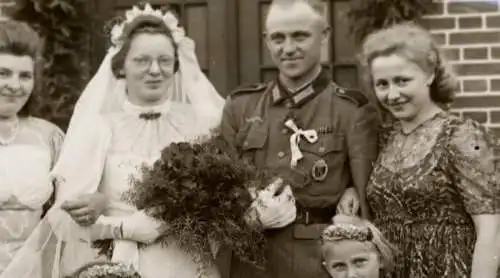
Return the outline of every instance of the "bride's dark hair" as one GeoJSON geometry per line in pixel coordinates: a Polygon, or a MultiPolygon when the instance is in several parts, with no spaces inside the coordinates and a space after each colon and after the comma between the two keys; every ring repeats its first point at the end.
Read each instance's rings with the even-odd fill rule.
{"type": "Polygon", "coordinates": [[[123,78],[122,70],[123,68],[125,59],[130,49],[131,43],[136,36],[140,34],[161,34],[166,36],[169,38],[173,45],[175,53],[175,58],[174,73],[178,70],[177,46],[173,39],[172,32],[164,22],[163,20],[155,16],[149,15],[142,15],[137,17],[132,21],[124,26],[123,32],[121,37],[123,44],[118,52],[112,59],[111,66],[113,74],[118,78],[123,78]]]}

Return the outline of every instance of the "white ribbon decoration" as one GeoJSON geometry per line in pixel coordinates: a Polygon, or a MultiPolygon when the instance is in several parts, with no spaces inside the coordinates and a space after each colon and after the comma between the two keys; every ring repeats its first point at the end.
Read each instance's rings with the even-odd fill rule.
{"type": "Polygon", "coordinates": [[[302,136],[310,143],[315,143],[318,139],[318,135],[316,130],[311,129],[307,130],[303,130],[297,127],[297,126],[292,119],[288,119],[285,123],[285,126],[292,130],[294,133],[290,137],[291,160],[290,164],[292,168],[295,168],[300,160],[304,157],[299,147],[299,143],[302,136]]]}

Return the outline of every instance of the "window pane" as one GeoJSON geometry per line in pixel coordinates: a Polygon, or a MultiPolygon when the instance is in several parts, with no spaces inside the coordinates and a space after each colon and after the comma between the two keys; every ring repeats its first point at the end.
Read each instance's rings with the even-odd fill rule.
{"type": "Polygon", "coordinates": [[[354,38],[349,31],[348,23],[346,15],[349,7],[349,1],[333,1],[333,18],[331,22],[333,31],[333,35],[334,53],[333,58],[335,63],[351,63],[356,61],[356,55],[358,51],[357,47],[354,41],[354,38]]]}
{"type": "Polygon", "coordinates": [[[203,68],[207,68],[209,59],[208,54],[208,12],[207,6],[203,5],[195,5],[191,6],[185,6],[185,16],[184,20],[186,23],[185,29],[187,34],[190,38],[194,40],[196,47],[195,47],[197,56],[201,67],[203,68]]]}
{"type": "Polygon", "coordinates": [[[261,71],[261,82],[266,82],[271,81],[276,79],[278,74],[278,70],[276,69],[264,69],[262,70],[261,71]]]}
{"type": "Polygon", "coordinates": [[[358,70],[357,69],[356,65],[343,65],[341,66],[334,66],[334,81],[341,86],[349,88],[359,88],[358,70]]]}
{"type": "MultiPolygon", "coordinates": [[[[265,40],[263,36],[260,36],[261,58],[261,65],[266,66],[270,66],[274,65],[268,50],[267,47],[265,40]]],[[[259,33],[259,34],[263,34],[265,30],[265,22],[270,4],[268,3],[261,3],[260,6],[260,18],[261,20],[259,28],[260,28],[259,33]]],[[[248,1],[250,0],[245,0],[248,1]]]]}

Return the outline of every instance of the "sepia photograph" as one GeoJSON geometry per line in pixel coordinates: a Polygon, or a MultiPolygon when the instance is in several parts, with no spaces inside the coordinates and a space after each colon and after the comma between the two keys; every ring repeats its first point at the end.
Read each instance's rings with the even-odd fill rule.
{"type": "Polygon", "coordinates": [[[0,0],[0,278],[500,278],[500,0],[0,0]]]}

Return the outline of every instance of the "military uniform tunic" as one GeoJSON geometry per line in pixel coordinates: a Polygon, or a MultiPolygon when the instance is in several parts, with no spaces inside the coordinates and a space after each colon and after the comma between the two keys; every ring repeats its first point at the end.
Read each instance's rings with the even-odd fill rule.
{"type": "Polygon", "coordinates": [[[293,224],[281,229],[274,229],[265,231],[268,242],[266,251],[268,263],[265,271],[260,271],[233,258],[230,271],[231,278],[252,277],[286,278],[313,277],[328,277],[321,265],[318,244],[320,233],[334,215],[337,204],[347,187],[354,186],[360,196],[362,216],[368,216],[368,211],[365,201],[365,189],[377,152],[377,142],[378,116],[376,109],[361,92],[342,88],[332,82],[327,72],[323,70],[315,80],[293,93],[284,88],[278,80],[239,89],[228,97],[224,111],[221,127],[221,132],[225,139],[240,152],[242,156],[252,161],[257,167],[276,169],[279,176],[292,185],[298,208],[297,220],[293,224]],[[291,165],[292,154],[290,137],[298,131],[315,131],[318,140],[310,142],[302,135],[297,146],[303,156],[296,165],[291,165]],[[296,128],[291,128],[284,123],[292,122],[296,128]]]}

